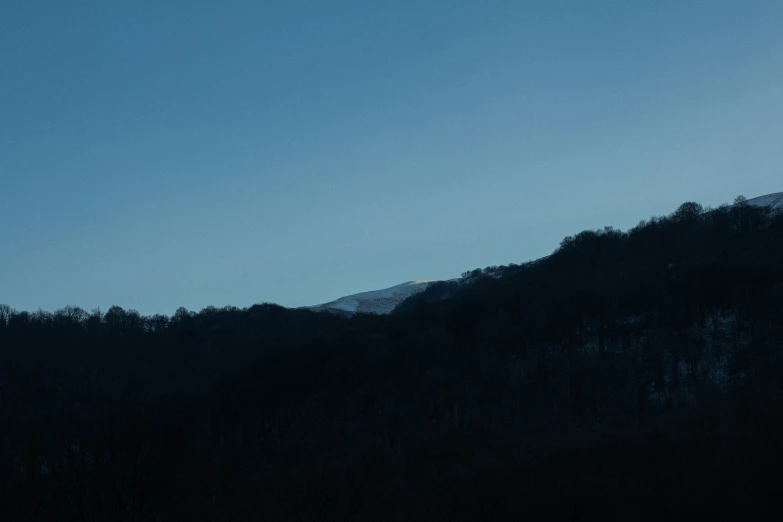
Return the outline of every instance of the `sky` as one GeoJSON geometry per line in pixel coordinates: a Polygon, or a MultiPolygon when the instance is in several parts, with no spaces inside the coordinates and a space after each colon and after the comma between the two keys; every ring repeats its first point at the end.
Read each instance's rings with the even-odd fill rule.
{"type": "Polygon", "coordinates": [[[783,190],[783,1],[679,1],[329,1],[44,1],[0,2],[0,301],[21,310],[53,310],[70,304],[89,309],[117,305],[146,314],[274,301],[285,306],[310,305],[415,279],[449,279],[473,268],[531,260],[550,253],[566,235],[609,225],[626,229],[651,216],[668,214],[685,200],[714,205],[783,190]]]}

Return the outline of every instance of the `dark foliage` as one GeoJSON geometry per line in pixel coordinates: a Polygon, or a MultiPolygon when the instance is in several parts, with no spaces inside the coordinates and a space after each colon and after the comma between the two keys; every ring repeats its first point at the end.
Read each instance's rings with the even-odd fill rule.
{"type": "Polygon", "coordinates": [[[690,517],[726,520],[770,518],[781,506],[775,478],[783,463],[783,396],[783,215],[739,201],[707,212],[694,202],[625,232],[608,228],[567,237],[552,255],[536,262],[465,272],[463,281],[434,285],[389,316],[343,317],[264,304],[245,309],[225,308],[147,317],[115,306],[104,313],[71,307],[53,312],[20,312],[0,305],[0,520],[60,521],[247,520],[320,521],[446,520],[463,521],[538,520],[654,520],[690,517]]]}

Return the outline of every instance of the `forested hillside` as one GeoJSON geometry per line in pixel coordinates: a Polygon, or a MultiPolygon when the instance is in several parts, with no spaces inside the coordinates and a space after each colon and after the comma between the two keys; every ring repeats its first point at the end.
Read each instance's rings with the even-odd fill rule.
{"type": "Polygon", "coordinates": [[[689,202],[670,215],[649,220],[626,232],[608,228],[567,237],[552,255],[535,262],[465,273],[473,284],[438,283],[407,301],[392,315],[346,317],[263,304],[244,309],[224,308],[146,317],[115,306],[104,312],[69,307],[52,313],[0,310],[0,520],[114,521],[193,520],[228,521],[354,521],[647,520],[709,516],[711,520],[765,519],[783,507],[775,486],[783,464],[783,219],[781,211],[749,205],[739,198],[735,205],[706,210],[689,202]]]}

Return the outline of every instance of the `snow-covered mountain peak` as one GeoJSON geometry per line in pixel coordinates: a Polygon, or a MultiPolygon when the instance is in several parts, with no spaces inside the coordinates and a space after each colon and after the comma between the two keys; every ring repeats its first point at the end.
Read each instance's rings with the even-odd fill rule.
{"type": "Polygon", "coordinates": [[[384,289],[359,293],[343,297],[321,305],[311,306],[306,308],[316,311],[330,311],[346,313],[365,313],[386,314],[390,313],[401,303],[406,299],[423,291],[431,284],[440,280],[414,280],[384,289]]]}
{"type": "Polygon", "coordinates": [[[783,209],[783,192],[774,193],[750,199],[747,200],[747,203],[756,206],[768,206],[775,209],[783,209]]]}

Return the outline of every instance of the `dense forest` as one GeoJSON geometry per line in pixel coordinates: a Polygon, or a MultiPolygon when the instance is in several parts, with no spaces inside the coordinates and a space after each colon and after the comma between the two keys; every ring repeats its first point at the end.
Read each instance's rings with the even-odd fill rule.
{"type": "Polygon", "coordinates": [[[341,316],[262,304],[243,309],[210,307],[195,313],[180,307],[173,316],[147,316],[115,306],[103,312],[70,307],[52,312],[24,312],[0,305],[0,521],[267,521],[322,522],[397,521],[648,520],[675,519],[748,520],[779,519],[783,501],[777,488],[783,460],[783,213],[747,204],[740,196],[734,204],[708,210],[687,202],[669,216],[650,219],[625,232],[610,228],[568,236],[550,256],[534,262],[466,272],[461,282],[435,284],[388,315],[341,316]]]}

